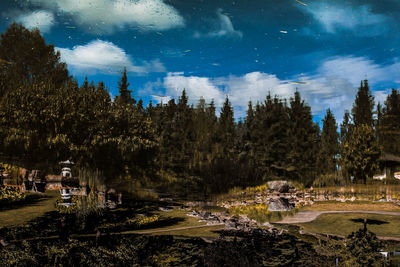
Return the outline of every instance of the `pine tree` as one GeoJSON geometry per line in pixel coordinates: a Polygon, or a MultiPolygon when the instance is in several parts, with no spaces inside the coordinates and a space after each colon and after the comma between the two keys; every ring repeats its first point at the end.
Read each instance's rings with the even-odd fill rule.
{"type": "Polygon", "coordinates": [[[298,91],[296,91],[293,98],[290,99],[290,103],[289,116],[290,120],[291,150],[289,151],[287,156],[290,161],[290,175],[301,182],[306,185],[310,185],[314,179],[316,174],[316,165],[318,145],[319,133],[317,126],[313,121],[310,107],[302,100],[298,91]]]}
{"type": "Polygon", "coordinates": [[[234,144],[235,126],[233,109],[230,102],[228,97],[226,97],[225,101],[222,108],[221,109],[220,117],[218,121],[218,137],[220,141],[223,145],[225,149],[230,150],[232,149],[234,144]]]}
{"type": "Polygon", "coordinates": [[[133,91],[128,90],[129,85],[130,85],[127,81],[127,71],[125,67],[121,78],[121,79],[118,84],[119,86],[119,95],[117,98],[117,102],[119,102],[122,104],[134,104],[136,103],[135,99],[131,96],[131,92],[133,91]]]}
{"type": "Polygon", "coordinates": [[[143,104],[143,100],[140,98],[137,104],[137,108],[140,112],[144,111],[143,104]]]}
{"type": "Polygon", "coordinates": [[[369,88],[368,81],[364,79],[364,84],[362,81],[358,90],[352,110],[354,125],[357,127],[363,124],[373,127],[374,126],[373,121],[374,98],[371,93],[369,88]]]}
{"type": "Polygon", "coordinates": [[[400,155],[400,95],[397,90],[393,89],[392,90],[391,94],[387,96],[385,103],[385,107],[382,111],[381,118],[381,124],[379,129],[380,137],[380,142],[382,145],[385,152],[400,155]]]}
{"type": "Polygon", "coordinates": [[[343,120],[340,126],[340,143],[343,144],[347,139],[351,132],[352,126],[350,119],[350,114],[348,110],[345,110],[343,120]]]}
{"type": "Polygon", "coordinates": [[[96,88],[98,88],[96,89],[100,91],[105,90],[105,86],[103,81],[101,81],[99,82],[98,83],[96,88]]]}
{"type": "Polygon", "coordinates": [[[345,175],[353,176],[356,182],[361,182],[366,183],[368,177],[371,177],[378,169],[378,162],[381,152],[379,145],[377,142],[373,129],[369,126],[365,124],[361,124],[360,126],[354,127],[350,134],[342,146],[341,165],[345,175]]]}
{"type": "Polygon", "coordinates": [[[377,141],[377,136],[374,128],[375,124],[373,118],[374,98],[369,90],[368,81],[364,80],[361,84],[356,96],[355,102],[353,105],[352,112],[354,125],[349,123],[349,114],[346,112],[341,128],[341,160],[342,171],[344,176],[353,176],[356,182],[362,182],[366,183],[368,177],[371,177],[378,167],[378,160],[381,153],[381,149],[377,141]]]}
{"type": "Polygon", "coordinates": [[[264,180],[288,178],[288,173],[290,170],[290,163],[288,157],[288,153],[291,149],[290,130],[290,121],[288,108],[285,102],[276,97],[272,98],[269,94],[263,103],[258,103],[255,109],[253,126],[250,141],[252,145],[250,153],[253,155],[255,168],[254,173],[258,180],[264,180]]]}
{"type": "Polygon", "coordinates": [[[242,140],[242,151],[246,153],[242,156],[250,157],[250,154],[252,154],[252,152],[254,144],[252,141],[252,135],[254,124],[254,120],[255,120],[253,108],[251,100],[250,102],[249,100],[247,114],[243,127],[243,134],[241,138],[242,140]]]}
{"type": "Polygon", "coordinates": [[[86,75],[83,84],[82,82],[81,88],[85,89],[85,90],[89,88],[89,85],[88,78],[86,75]]]}
{"type": "Polygon", "coordinates": [[[329,108],[326,112],[325,118],[323,120],[323,127],[321,135],[321,156],[324,163],[324,173],[334,173],[336,170],[336,156],[339,152],[339,145],[338,140],[339,136],[337,132],[337,126],[335,118],[330,109],[329,108]]]}

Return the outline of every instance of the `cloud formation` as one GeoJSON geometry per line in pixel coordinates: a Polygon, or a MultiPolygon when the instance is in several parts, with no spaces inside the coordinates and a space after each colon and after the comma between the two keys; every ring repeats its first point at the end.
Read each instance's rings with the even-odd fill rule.
{"type": "Polygon", "coordinates": [[[208,101],[215,100],[217,107],[223,103],[223,98],[224,96],[220,89],[215,85],[213,80],[209,78],[205,77],[190,76],[188,77],[181,73],[168,73],[167,77],[164,78],[164,86],[166,89],[166,94],[173,96],[180,96],[183,89],[185,89],[189,97],[194,101],[203,98],[208,101]]]}
{"type": "Polygon", "coordinates": [[[194,37],[197,38],[206,37],[210,38],[226,36],[241,38],[243,37],[243,33],[241,31],[235,30],[231,20],[230,19],[227,15],[222,13],[222,9],[217,9],[217,19],[215,23],[214,24],[215,29],[213,31],[206,33],[195,32],[194,37]]]}
{"type": "Polygon", "coordinates": [[[368,5],[364,5],[356,7],[350,5],[346,6],[331,2],[319,1],[310,4],[305,8],[301,7],[301,11],[311,14],[316,21],[318,21],[325,31],[329,33],[336,33],[339,29],[352,30],[357,34],[360,35],[376,36],[386,30],[385,25],[388,21],[387,17],[381,14],[373,13],[368,5]]]}
{"type": "MultiPolygon", "coordinates": [[[[265,101],[265,96],[269,94],[289,99],[297,89],[305,101],[311,106],[313,114],[322,116],[329,107],[336,116],[337,121],[341,122],[345,109],[351,110],[354,99],[361,80],[368,78],[371,85],[387,81],[399,76],[400,65],[396,62],[383,66],[375,63],[367,58],[361,57],[346,56],[326,59],[314,74],[297,75],[288,80],[283,80],[272,74],[257,71],[238,76],[233,75],[213,78],[208,77],[186,76],[182,73],[170,73],[164,79],[164,85],[167,95],[178,97],[185,88],[192,103],[196,103],[200,97],[204,98],[208,101],[214,99],[217,107],[221,107],[227,94],[235,110],[235,118],[245,117],[249,99],[254,103],[265,101]]],[[[388,90],[373,91],[377,101],[383,102],[388,90]]]]}
{"type": "Polygon", "coordinates": [[[20,23],[29,29],[38,28],[43,33],[48,33],[55,22],[53,13],[48,11],[42,10],[38,10],[31,12],[18,15],[15,19],[16,22],[20,23]]]}
{"type": "Polygon", "coordinates": [[[144,31],[155,30],[159,31],[184,26],[185,23],[183,18],[175,8],[163,2],[163,0],[139,0],[135,1],[127,0],[92,0],[88,1],[76,0],[60,0],[56,1],[40,0],[32,0],[33,3],[41,4],[55,11],[64,13],[73,17],[77,24],[88,27],[89,31],[98,31],[104,33],[111,33],[116,29],[126,27],[135,27],[144,31]]]}
{"type": "Polygon", "coordinates": [[[99,40],[95,40],[85,45],[75,46],[71,49],[67,48],[55,48],[59,50],[61,55],[61,60],[67,62],[68,66],[72,68],[72,72],[85,72],[94,73],[98,72],[108,74],[118,74],[125,66],[128,72],[134,72],[132,73],[142,74],[150,72],[164,72],[165,68],[159,60],[155,60],[150,62],[145,61],[140,64],[135,64],[127,53],[121,48],[110,42],[99,40]]]}

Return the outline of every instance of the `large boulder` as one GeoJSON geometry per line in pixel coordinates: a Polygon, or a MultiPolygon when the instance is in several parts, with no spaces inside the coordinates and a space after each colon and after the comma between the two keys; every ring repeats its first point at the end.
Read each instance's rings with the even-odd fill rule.
{"type": "Polygon", "coordinates": [[[294,190],[295,189],[293,185],[292,186],[289,182],[282,180],[278,181],[271,181],[267,183],[269,191],[275,191],[281,193],[289,193],[289,192],[294,190]]]}
{"type": "Polygon", "coordinates": [[[268,205],[268,210],[271,211],[289,211],[293,209],[294,207],[294,205],[287,200],[289,199],[283,198],[278,198],[276,199],[270,199],[270,201],[268,205]]]}

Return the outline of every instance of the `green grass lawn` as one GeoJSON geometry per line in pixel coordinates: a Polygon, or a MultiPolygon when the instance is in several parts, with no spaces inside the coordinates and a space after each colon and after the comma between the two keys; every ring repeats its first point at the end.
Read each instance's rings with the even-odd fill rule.
{"type": "Polygon", "coordinates": [[[185,227],[198,226],[204,226],[207,224],[204,222],[198,222],[198,218],[186,216],[188,211],[177,209],[175,209],[169,212],[165,212],[159,211],[153,213],[159,215],[163,218],[175,218],[179,219],[176,223],[171,225],[153,228],[148,228],[141,230],[133,230],[128,232],[135,233],[152,231],[167,230],[172,230],[167,232],[154,233],[154,235],[177,235],[195,237],[218,237],[218,235],[212,231],[223,229],[225,226],[213,226],[201,228],[197,228],[184,230],[173,230],[173,229],[185,227]]]}
{"type": "Polygon", "coordinates": [[[20,204],[12,206],[9,208],[6,207],[0,210],[0,227],[10,227],[14,226],[23,225],[32,220],[43,215],[48,212],[55,210],[55,200],[59,195],[59,191],[50,191],[43,194],[36,194],[28,195],[26,201],[20,204]]]}
{"type": "Polygon", "coordinates": [[[376,220],[386,222],[385,224],[377,225],[368,225],[368,229],[374,233],[379,236],[396,237],[400,237],[400,217],[398,216],[381,215],[369,214],[361,214],[354,213],[350,214],[325,214],[320,216],[315,220],[311,222],[307,223],[297,224],[303,229],[308,232],[333,234],[346,236],[364,226],[362,223],[356,223],[350,220],[353,219],[366,218],[372,220],[376,220]]]}
{"type": "Polygon", "coordinates": [[[348,201],[344,202],[332,201],[320,201],[308,206],[301,207],[299,211],[330,211],[341,210],[346,211],[357,210],[362,211],[360,210],[366,211],[364,210],[373,211],[393,211],[400,212],[400,207],[394,203],[388,202],[383,202],[361,201],[348,201]]]}

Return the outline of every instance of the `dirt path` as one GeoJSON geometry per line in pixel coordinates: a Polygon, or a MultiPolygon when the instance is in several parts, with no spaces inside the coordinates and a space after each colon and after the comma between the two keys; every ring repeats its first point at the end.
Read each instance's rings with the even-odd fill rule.
{"type": "Polygon", "coordinates": [[[188,230],[198,228],[214,227],[219,226],[223,226],[226,224],[216,224],[212,225],[207,225],[193,226],[183,227],[168,229],[162,229],[146,231],[135,231],[121,232],[124,233],[128,233],[145,234],[151,234],[165,232],[177,231],[184,230],[188,230]]]}
{"type": "Polygon", "coordinates": [[[354,210],[356,211],[305,211],[299,212],[293,216],[291,217],[286,217],[282,220],[276,223],[286,224],[290,224],[305,223],[313,221],[319,216],[323,214],[345,213],[357,213],[372,214],[385,215],[400,216],[400,212],[378,211],[358,211],[354,210]]]}

